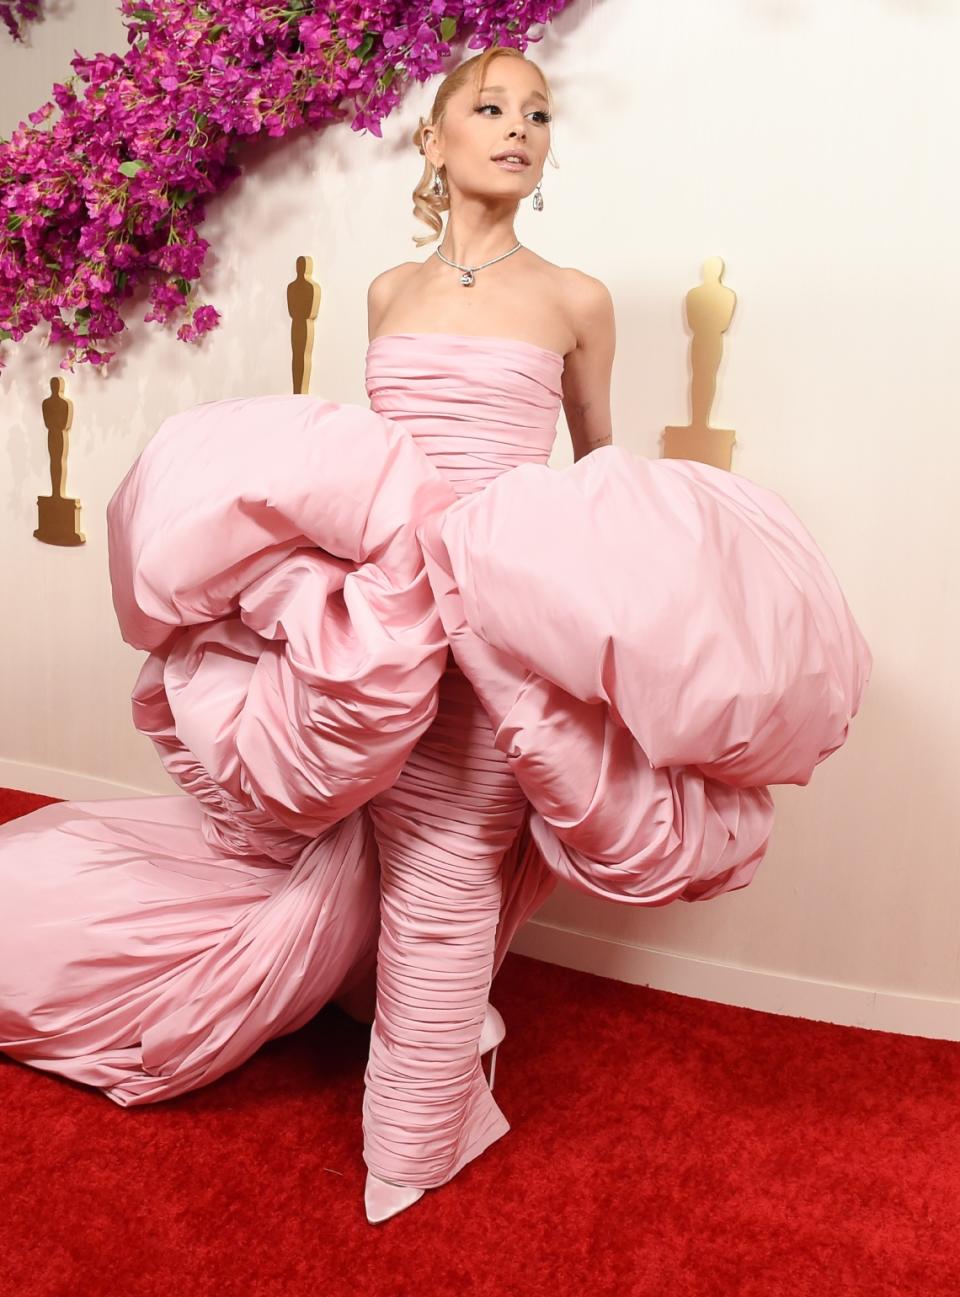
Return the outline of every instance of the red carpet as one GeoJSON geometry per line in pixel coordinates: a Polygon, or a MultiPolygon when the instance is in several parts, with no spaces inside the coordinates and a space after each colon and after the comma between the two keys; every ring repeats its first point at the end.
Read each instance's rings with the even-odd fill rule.
{"type": "MultiPolygon", "coordinates": [[[[414,1297],[615,1294],[630,1297],[954,1297],[960,1290],[960,1045],[762,1014],[611,981],[510,955],[492,995],[509,1029],[498,1056],[495,1091],[514,1129],[449,1184],[429,1192],[406,1213],[375,1227],[363,1215],[360,1113],[368,1030],[330,1007],[297,1033],[272,1041],[244,1066],[205,1088],[162,1104],[124,1110],[94,1091],[0,1057],[0,1291],[4,1297],[209,1297],[337,1297],[354,1294],[414,1297]]],[[[0,793],[0,819],[11,818],[53,799],[0,793]]]]}

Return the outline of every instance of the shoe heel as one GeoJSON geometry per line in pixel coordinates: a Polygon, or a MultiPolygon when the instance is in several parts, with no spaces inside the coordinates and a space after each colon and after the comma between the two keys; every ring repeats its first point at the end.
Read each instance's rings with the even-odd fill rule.
{"type": "Polygon", "coordinates": [[[488,1083],[490,1091],[492,1092],[494,1087],[494,1080],[495,1074],[497,1053],[499,1048],[499,1044],[493,1048],[491,1057],[488,1083]]]}
{"type": "Polygon", "coordinates": [[[479,1044],[479,1049],[481,1057],[492,1049],[488,1084],[492,1093],[494,1082],[497,1052],[500,1044],[505,1037],[506,1031],[504,1020],[494,1006],[488,1002],[486,1006],[479,1044]]]}

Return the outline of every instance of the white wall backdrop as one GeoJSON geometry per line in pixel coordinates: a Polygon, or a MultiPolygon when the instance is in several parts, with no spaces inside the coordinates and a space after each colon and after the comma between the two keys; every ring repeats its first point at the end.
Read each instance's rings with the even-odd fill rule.
{"type": "MultiPolygon", "coordinates": [[[[777,821],[767,858],[750,888],[711,901],[647,911],[592,900],[563,886],[518,936],[514,949],[628,980],[779,1012],[960,1040],[960,907],[958,522],[960,401],[957,382],[958,187],[954,140],[960,115],[960,5],[946,0],[577,0],[528,52],[548,73],[557,101],[542,214],[525,204],[517,223],[519,237],[544,257],[603,278],[617,303],[618,351],[612,396],[615,440],[636,453],[657,456],[662,426],[687,420],[687,343],[682,304],[706,257],[720,254],[739,305],[727,335],[712,422],[737,429],[734,469],[780,492],[806,522],[834,568],[877,659],[867,697],[847,745],[818,768],[808,787],[776,786],[777,821]]],[[[414,248],[410,195],[422,163],[408,137],[437,86],[414,87],[379,139],[343,127],[253,147],[243,180],[208,206],[205,297],[224,314],[220,327],[196,349],[133,312],[122,353],[105,379],[84,365],[64,378],[75,408],[66,491],[82,500],[86,546],[63,551],[34,540],[36,494],[50,492],[41,404],[60,357],[36,336],[7,347],[8,367],[0,377],[0,532],[4,634],[0,640],[0,784],[66,797],[174,791],[149,742],[132,729],[128,697],[143,656],[119,641],[107,580],[104,508],[121,476],[167,414],[199,401],[289,389],[289,327],[284,291],[299,253],[312,254],[321,292],[311,392],[364,405],[365,285],[381,268],[432,252],[414,248]]],[[[0,40],[0,131],[7,136],[69,71],[71,54],[126,50],[120,14],[108,0],[64,0],[22,47],[0,40]]],[[[552,464],[573,459],[562,422],[552,464]]]]}

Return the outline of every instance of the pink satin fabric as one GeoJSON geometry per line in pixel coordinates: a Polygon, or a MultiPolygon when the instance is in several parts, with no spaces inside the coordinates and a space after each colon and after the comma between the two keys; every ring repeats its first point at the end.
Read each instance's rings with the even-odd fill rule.
{"type": "MultiPolygon", "coordinates": [[[[442,1185],[510,1128],[483,1075],[477,1046],[494,968],[494,940],[501,903],[500,863],[523,826],[527,802],[503,752],[496,747],[490,719],[451,654],[440,684],[437,717],[417,744],[396,782],[369,802],[380,859],[381,909],[376,998],[363,1106],[364,1159],[369,1169],[385,1180],[420,1187],[442,1185]]],[[[479,492],[503,472],[524,463],[545,463],[555,440],[563,359],[530,344],[455,335],[391,334],[374,340],[367,352],[366,385],[372,408],[409,432],[460,497],[479,492]]]]}
{"type": "Polygon", "coordinates": [[[808,782],[814,766],[843,743],[868,681],[872,658],[825,558],[784,500],[747,479],[687,461],[650,461],[610,446],[559,472],[547,466],[560,407],[563,357],[520,340],[452,334],[386,334],[367,349],[369,410],[312,397],[270,396],[208,402],[166,419],[110,499],[108,522],[113,598],[123,638],[148,653],[133,693],[133,718],[186,796],[56,804],[0,827],[0,1049],[26,1063],[99,1087],[117,1104],[149,1103],[208,1083],[333,1000],[376,1003],[363,1113],[364,1158],[381,1178],[422,1186],[441,1184],[509,1127],[483,1080],[476,1046],[487,990],[513,935],[562,878],[579,889],[634,905],[700,900],[750,883],[773,827],[769,782],[808,782]]]}
{"type": "Polygon", "coordinates": [[[364,1159],[374,1174],[397,1183],[427,1187],[443,1184],[510,1127],[491,1093],[481,1069],[478,1042],[493,973],[495,937],[501,906],[501,861],[522,829],[527,803],[504,755],[494,747],[492,726],[471,687],[452,659],[440,683],[438,714],[429,731],[418,743],[395,784],[372,799],[370,806],[380,860],[380,927],[376,989],[376,1016],[372,1028],[363,1107],[364,1159]]]}

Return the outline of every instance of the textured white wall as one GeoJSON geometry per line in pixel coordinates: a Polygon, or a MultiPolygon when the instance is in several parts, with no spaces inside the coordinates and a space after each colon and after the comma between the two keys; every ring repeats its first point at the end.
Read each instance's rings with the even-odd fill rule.
{"type": "MultiPolygon", "coordinates": [[[[514,948],[640,982],[785,1012],[960,1039],[960,820],[956,797],[960,711],[956,558],[960,404],[955,383],[957,179],[953,162],[960,98],[953,57],[960,43],[960,7],[931,0],[673,0],[578,0],[530,50],[555,87],[554,158],[543,179],[544,212],[523,206],[517,234],[544,257],[602,277],[617,303],[618,351],[612,398],[616,441],[641,454],[658,455],[662,426],[687,419],[687,345],[682,304],[706,256],[722,255],[739,305],[727,338],[712,422],[737,429],[734,469],[781,492],[808,525],[836,572],[877,659],[867,699],[846,746],[818,768],[809,787],[775,787],[778,819],[767,858],[750,888],[707,903],[638,912],[561,888],[519,936],[514,948]]],[[[364,405],[365,285],[378,270],[415,255],[409,193],[421,167],[408,136],[436,87],[415,87],[380,139],[341,128],[258,146],[234,190],[209,205],[206,295],[224,314],[220,329],[195,350],[156,326],[133,322],[124,355],[106,381],[83,366],[66,379],[75,410],[67,489],[82,499],[86,547],[61,551],[34,541],[35,495],[50,490],[40,404],[58,360],[33,337],[15,349],[0,381],[3,472],[0,518],[6,633],[0,641],[0,782],[62,795],[95,795],[90,778],[165,793],[172,788],[149,743],[131,728],[128,696],[142,657],[119,641],[108,590],[103,510],[117,482],[166,414],[202,399],[290,389],[285,289],[298,253],[312,253],[323,294],[317,326],[312,392],[364,405]]],[[[125,49],[119,14],[107,0],[86,0],[36,28],[26,49],[0,41],[1,132],[9,132],[69,70],[71,52],[125,49]]],[[[573,458],[563,423],[552,463],[573,458]]]]}

